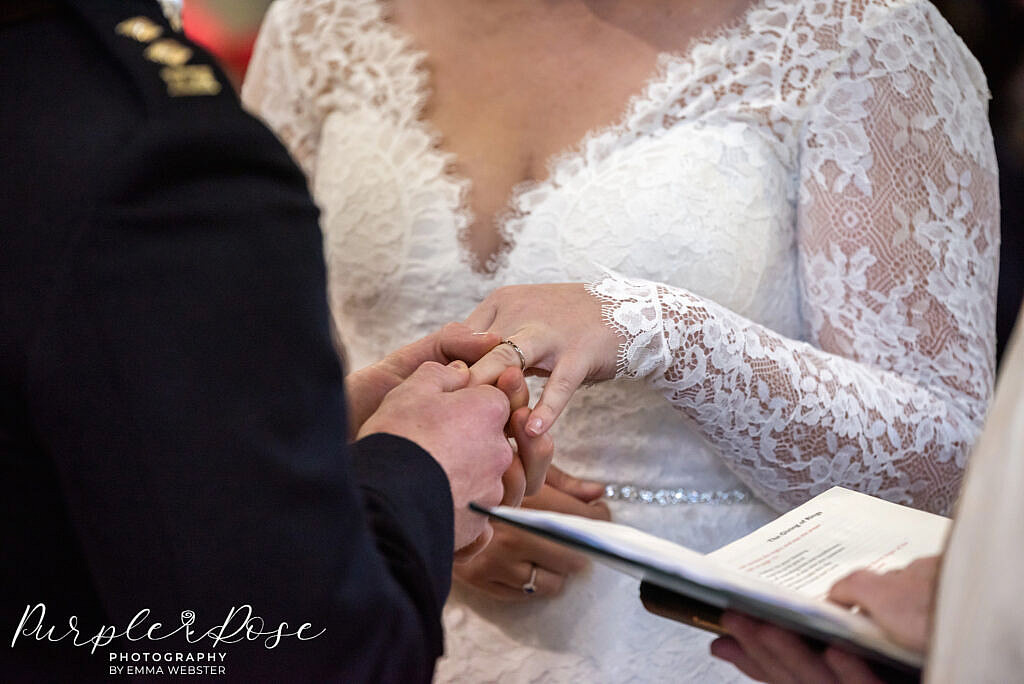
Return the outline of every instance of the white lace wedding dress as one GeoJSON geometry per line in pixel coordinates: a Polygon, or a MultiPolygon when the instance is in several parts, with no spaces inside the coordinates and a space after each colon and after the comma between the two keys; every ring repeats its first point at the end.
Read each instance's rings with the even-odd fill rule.
{"type": "MultiPolygon", "coordinates": [[[[321,208],[331,305],[352,368],[465,315],[491,290],[504,284],[585,281],[605,302],[607,320],[628,335],[620,360],[620,379],[581,390],[555,428],[558,464],[573,473],[608,482],[614,518],[703,551],[721,546],[834,483],[948,514],[992,389],[998,236],[996,167],[986,115],[987,88],[977,64],[935,9],[924,0],[760,0],[735,25],[695,42],[685,54],[667,54],[616,125],[593,133],[550,165],[550,178],[517,187],[499,224],[509,245],[484,274],[474,269],[465,243],[467,182],[455,176],[434,132],[419,116],[430,86],[422,55],[389,22],[378,0],[280,0],[269,12],[243,92],[245,103],[274,128],[306,170],[321,208]]],[[[708,657],[706,634],[650,616],[640,606],[635,582],[597,566],[572,581],[561,598],[507,607],[456,589],[445,613],[448,652],[437,677],[453,681],[724,681],[743,677],[708,657]]]]}

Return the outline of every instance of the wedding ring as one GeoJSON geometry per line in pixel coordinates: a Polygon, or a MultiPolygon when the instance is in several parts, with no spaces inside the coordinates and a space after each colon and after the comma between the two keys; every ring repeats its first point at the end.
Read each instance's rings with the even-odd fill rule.
{"type": "Polygon", "coordinates": [[[538,568],[536,564],[532,564],[529,580],[522,585],[522,590],[525,594],[530,595],[534,594],[537,590],[537,587],[535,583],[538,568]]]}
{"type": "Polygon", "coordinates": [[[518,356],[520,361],[522,371],[525,371],[527,367],[526,359],[524,353],[516,343],[509,339],[503,339],[500,344],[506,344],[510,346],[515,352],[518,356]]]}

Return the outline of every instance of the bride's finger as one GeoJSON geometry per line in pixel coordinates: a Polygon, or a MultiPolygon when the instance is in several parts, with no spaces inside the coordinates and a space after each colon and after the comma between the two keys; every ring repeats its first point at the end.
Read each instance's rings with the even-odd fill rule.
{"type": "Polygon", "coordinates": [[[492,299],[489,297],[477,306],[463,322],[465,325],[474,330],[481,331],[485,331],[490,328],[495,318],[496,312],[496,306],[492,303],[492,299]]]}
{"type": "Polygon", "coordinates": [[[530,342],[515,340],[519,352],[515,350],[511,344],[500,343],[492,349],[478,361],[470,367],[470,377],[469,386],[495,384],[498,378],[507,368],[512,367],[522,370],[523,362],[529,368],[534,357],[530,352],[530,342]],[[519,353],[524,355],[521,359],[519,353]]]}
{"type": "Polygon", "coordinates": [[[528,435],[536,437],[545,433],[557,419],[574,393],[586,378],[588,365],[585,359],[580,354],[572,353],[564,356],[553,369],[540,397],[527,422],[526,431],[528,435]]]}
{"type": "Polygon", "coordinates": [[[455,563],[468,563],[482,551],[487,547],[494,535],[494,529],[488,521],[481,534],[471,543],[455,551],[453,559],[455,563]]]}
{"type": "Polygon", "coordinates": [[[445,325],[437,335],[437,343],[440,356],[448,360],[461,360],[469,364],[478,360],[502,340],[499,335],[492,332],[476,333],[464,324],[451,322],[445,325]]]}
{"type": "Polygon", "coordinates": [[[550,436],[545,434],[538,437],[529,436],[524,429],[530,412],[529,408],[524,406],[513,413],[510,420],[512,428],[512,435],[516,440],[518,448],[518,458],[525,472],[526,488],[525,495],[533,495],[539,492],[545,481],[546,475],[553,456],[554,445],[550,436]]]}
{"type": "Polygon", "coordinates": [[[567,473],[556,466],[550,465],[546,472],[545,483],[558,490],[587,503],[596,502],[605,492],[605,485],[599,482],[581,479],[567,473]]]}
{"type": "Polygon", "coordinates": [[[548,597],[556,596],[562,591],[566,577],[563,575],[536,564],[526,563],[518,563],[514,576],[493,581],[495,591],[501,591],[502,586],[507,591],[501,592],[507,600],[527,599],[531,597],[535,598],[539,596],[548,597]],[[533,577],[533,592],[527,593],[523,587],[529,584],[531,576],[533,577]],[[535,568],[536,574],[532,575],[535,568]]]}

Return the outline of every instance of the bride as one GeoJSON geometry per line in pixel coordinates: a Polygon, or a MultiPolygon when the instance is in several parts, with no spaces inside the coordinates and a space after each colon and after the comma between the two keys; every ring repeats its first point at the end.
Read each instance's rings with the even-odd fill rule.
{"type": "MultiPolygon", "coordinates": [[[[926,0],[581,0],[493,2],[474,0],[278,0],[266,19],[242,94],[247,106],[272,126],[303,167],[320,206],[332,309],[354,368],[455,318],[511,339],[474,369],[484,379],[511,362],[553,374],[529,420],[535,433],[552,429],[561,466],[607,484],[604,498],[616,519],[705,552],[720,546],[835,483],[937,512],[949,512],[991,392],[998,237],[996,167],[987,120],[985,76],[948,25],[926,0]],[[584,379],[599,383],[568,397],[584,379]]],[[[437,676],[450,681],[726,681],[739,675],[706,657],[707,635],[645,614],[630,580],[597,566],[578,572],[555,597],[574,564],[507,531],[476,560],[462,568],[446,612],[447,652],[437,676]]],[[[534,504],[600,514],[578,491],[548,486],[534,504]]]]}

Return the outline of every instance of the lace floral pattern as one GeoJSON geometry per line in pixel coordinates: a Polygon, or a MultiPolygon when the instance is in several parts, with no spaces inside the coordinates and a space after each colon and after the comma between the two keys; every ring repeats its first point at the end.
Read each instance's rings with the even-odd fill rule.
{"type": "MultiPolygon", "coordinates": [[[[997,228],[996,168],[986,118],[984,77],[951,29],[925,0],[757,0],[739,23],[694,43],[686,53],[662,55],[657,71],[616,121],[550,162],[548,179],[516,188],[500,228],[515,242],[489,274],[474,270],[459,239],[469,222],[466,181],[452,175],[441,142],[420,116],[430,86],[422,55],[390,24],[379,0],[277,0],[266,19],[243,92],[244,103],[273,127],[305,168],[321,209],[332,311],[354,368],[447,322],[463,318],[494,288],[508,284],[583,281],[604,301],[607,320],[624,334],[619,379],[580,390],[554,427],[558,464],[580,476],[660,490],[728,491],[746,486],[759,497],[730,506],[656,506],[610,501],[616,520],[709,552],[766,522],[775,512],[837,483],[936,511],[948,511],[992,388],[997,228]]],[[[446,608],[448,655],[439,666],[438,681],[659,681],[690,673],[695,681],[739,681],[740,674],[707,658],[707,637],[691,629],[671,629],[641,609],[632,580],[598,567],[569,583],[560,599],[509,608],[457,591],[446,608]]]]}
{"type": "Polygon", "coordinates": [[[986,122],[984,83],[958,41],[931,11],[917,3],[881,14],[878,4],[862,3],[862,21],[833,25],[823,16],[806,15],[813,55],[828,52],[833,68],[803,116],[797,234],[807,344],[786,338],[687,291],[611,275],[589,287],[605,303],[606,320],[624,335],[618,374],[648,378],[715,443],[744,482],[777,508],[788,508],[836,483],[944,514],[950,511],[969,450],[981,426],[993,383],[992,330],[998,239],[996,168],[986,122]],[[836,39],[826,46],[814,38],[824,26],[839,29],[836,39]]]}
{"type": "MultiPolygon", "coordinates": [[[[307,2],[275,2],[267,13],[242,91],[243,102],[275,131],[306,173],[321,210],[330,302],[338,325],[338,334],[355,366],[366,365],[394,347],[395,334],[403,343],[415,337],[411,331],[436,327],[431,294],[444,289],[447,269],[469,261],[458,240],[473,221],[465,198],[469,183],[448,173],[453,158],[439,149],[437,135],[418,118],[429,92],[421,55],[385,21],[385,5],[375,0],[314,0],[307,2]]],[[[458,311],[470,310],[492,287],[478,277],[472,285],[450,293],[449,303],[458,311]]]]}

